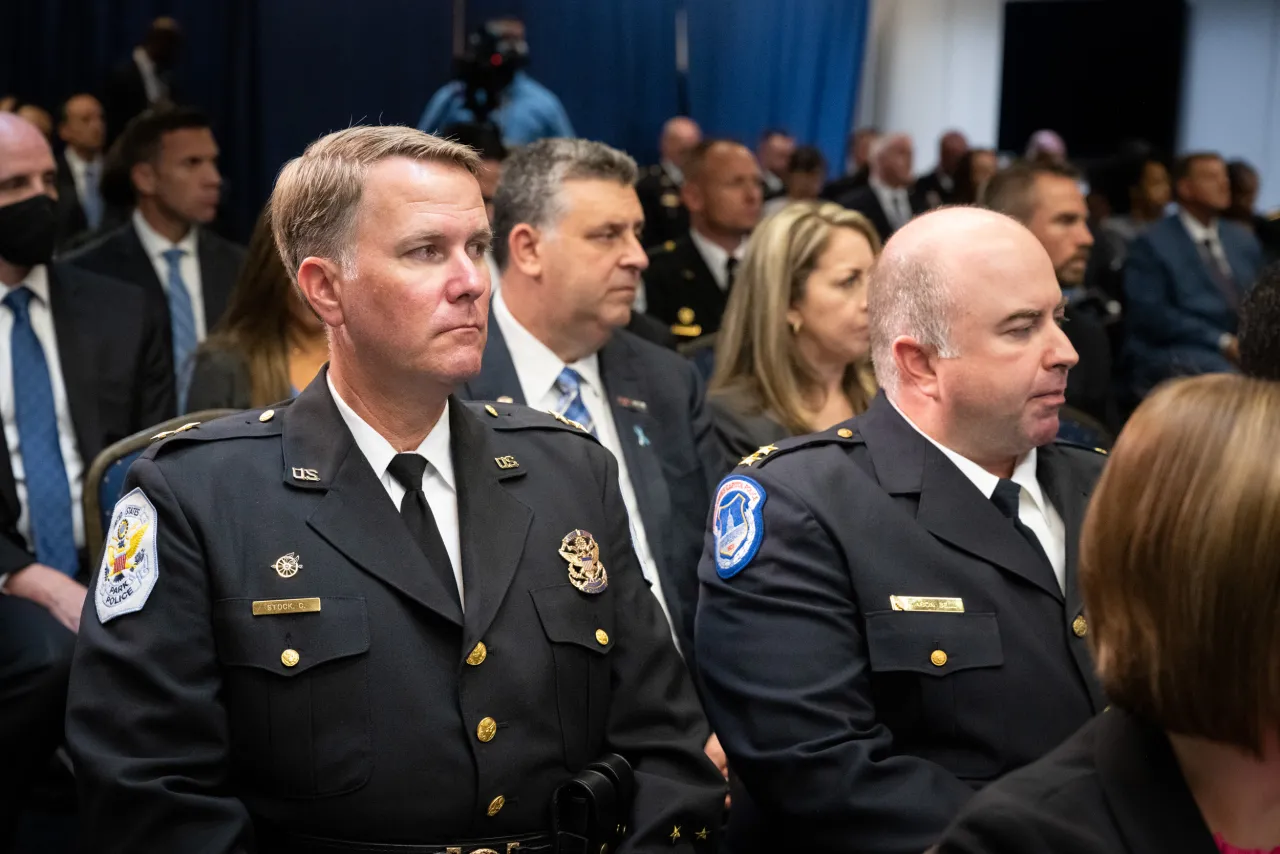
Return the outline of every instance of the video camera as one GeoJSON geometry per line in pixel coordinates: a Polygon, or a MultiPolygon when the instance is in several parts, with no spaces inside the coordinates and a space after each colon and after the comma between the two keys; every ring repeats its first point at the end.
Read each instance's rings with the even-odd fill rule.
{"type": "Polygon", "coordinates": [[[528,45],[518,29],[504,25],[504,21],[488,21],[469,36],[465,53],[456,60],[456,78],[463,82],[465,87],[465,103],[480,124],[487,122],[489,114],[498,106],[501,94],[513,81],[515,73],[528,63],[528,45]]]}

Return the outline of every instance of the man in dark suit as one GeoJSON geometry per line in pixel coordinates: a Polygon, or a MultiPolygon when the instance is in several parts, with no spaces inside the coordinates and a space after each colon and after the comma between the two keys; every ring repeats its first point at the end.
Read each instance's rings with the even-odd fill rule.
{"type": "Polygon", "coordinates": [[[82,622],[68,702],[68,745],[81,786],[83,834],[96,851],[369,852],[674,850],[684,854],[713,849],[725,786],[701,751],[709,731],[665,621],[636,563],[614,458],[583,430],[524,407],[466,405],[450,393],[479,370],[486,339],[489,284],[482,258],[490,235],[472,150],[407,127],[355,127],[320,139],[283,169],[271,201],[276,238],[299,289],[330,331],[329,367],[290,405],[201,425],[156,444],[131,468],[82,622]]]}
{"type": "Polygon", "coordinates": [[[1194,153],[1178,159],[1173,176],[1180,212],[1151,226],[1130,245],[1125,274],[1127,333],[1124,365],[1133,402],[1140,400],[1160,381],[1175,376],[1235,370],[1240,359],[1236,334],[1240,301],[1253,285],[1262,263],[1262,252],[1255,237],[1239,225],[1219,219],[1231,202],[1226,163],[1215,153],[1194,153]]]}
{"type": "Polygon", "coordinates": [[[879,130],[873,127],[865,127],[857,130],[848,137],[847,152],[844,176],[829,183],[823,188],[821,195],[823,199],[834,200],[844,197],[854,191],[865,187],[869,179],[869,155],[871,146],[880,135],[879,130]]]}
{"type": "Polygon", "coordinates": [[[738,143],[721,140],[706,140],[693,150],[686,167],[682,197],[690,212],[691,228],[685,236],[652,250],[644,280],[646,312],[668,325],[678,339],[689,340],[718,331],[736,269],[745,251],[747,238],[760,219],[763,203],[759,168],[750,150],[738,143]]]}
{"type": "Polygon", "coordinates": [[[904,134],[890,134],[876,139],[870,150],[870,176],[867,186],[835,197],[834,201],[867,217],[875,226],[882,240],[887,241],[890,235],[913,217],[927,209],[924,199],[914,192],[912,171],[913,149],[910,137],[904,134]]]}
{"type": "Polygon", "coordinates": [[[119,146],[130,175],[137,204],[128,223],[67,256],[70,262],[89,270],[136,284],[168,307],[165,337],[177,378],[177,397],[182,407],[195,347],[215,327],[225,311],[245,254],[243,249],[203,227],[214,220],[220,198],[221,178],[216,164],[219,152],[207,119],[195,110],[172,109],[146,112],[131,123],[119,146]]]}
{"type": "Polygon", "coordinates": [[[174,408],[167,358],[161,344],[159,311],[140,290],[64,264],[49,265],[57,232],[55,162],[49,146],[37,129],[12,114],[0,114],[0,333],[0,593],[0,644],[0,822],[0,851],[5,850],[24,801],[61,740],[68,669],[86,587],[78,580],[86,566],[81,499],[85,471],[103,447],[172,416],[174,408]]]}
{"type": "Polygon", "coordinates": [[[103,172],[104,119],[101,104],[91,95],[82,93],[71,97],[62,106],[58,131],[65,148],[57,159],[59,204],[59,247],[64,249],[85,239],[103,224],[104,205],[101,187],[103,172]]]}
{"type": "Polygon", "coordinates": [[[1105,706],[1085,640],[1089,628],[1076,581],[1076,548],[1088,497],[1105,458],[1093,451],[1053,444],[1074,350],[1060,328],[1063,301],[1052,263],[1035,237],[1009,217],[985,210],[954,208],[925,215],[898,232],[879,260],[869,305],[873,359],[884,390],[866,413],[832,430],[763,447],[722,482],[713,501],[712,527],[701,564],[696,646],[706,708],[744,790],[735,790],[729,842],[735,851],[811,850],[890,854],[922,851],[936,840],[976,788],[1048,752],[1105,706]]]}
{"type": "Polygon", "coordinates": [[[952,130],[943,134],[939,141],[938,162],[936,168],[916,181],[915,191],[929,209],[953,203],[955,199],[955,182],[956,170],[961,160],[968,151],[968,141],[962,132],[952,130]]]}
{"type": "Polygon", "coordinates": [[[648,248],[685,236],[689,229],[689,214],[681,198],[681,189],[684,179],[684,168],[690,154],[702,140],[701,130],[695,121],[679,115],[669,120],[664,124],[659,143],[661,160],[659,164],[648,167],[637,182],[636,189],[645,216],[644,245],[648,248]]]}
{"type": "Polygon", "coordinates": [[[172,17],[161,17],[153,21],[141,44],[132,51],[130,58],[114,68],[103,87],[101,98],[107,120],[107,141],[109,145],[119,137],[129,122],[147,109],[175,104],[177,100],[172,73],[181,49],[182,35],[179,25],[172,17]]]}
{"type": "Polygon", "coordinates": [[[787,193],[786,178],[789,171],[790,160],[796,149],[796,140],[791,134],[779,128],[768,128],[762,134],[756,151],[761,171],[765,201],[780,197],[787,193]]]}

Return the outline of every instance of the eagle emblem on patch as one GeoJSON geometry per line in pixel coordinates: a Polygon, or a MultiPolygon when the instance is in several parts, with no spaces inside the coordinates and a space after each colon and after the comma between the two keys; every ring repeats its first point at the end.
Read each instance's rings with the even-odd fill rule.
{"type": "Polygon", "coordinates": [[[734,476],[723,480],[716,493],[713,525],[717,574],[724,579],[731,578],[743,569],[755,555],[763,539],[763,526],[762,509],[767,497],[759,483],[748,477],[734,476]]]}
{"type": "Polygon", "coordinates": [[[579,529],[575,529],[563,537],[559,553],[568,563],[569,582],[577,589],[587,594],[596,594],[604,591],[608,585],[608,575],[600,559],[598,544],[589,532],[579,529]]]}
{"type": "Polygon", "coordinates": [[[104,624],[119,616],[141,610],[155,586],[158,576],[157,545],[157,516],[154,506],[140,488],[136,488],[118,501],[113,512],[95,593],[95,604],[100,623],[104,624]]]}

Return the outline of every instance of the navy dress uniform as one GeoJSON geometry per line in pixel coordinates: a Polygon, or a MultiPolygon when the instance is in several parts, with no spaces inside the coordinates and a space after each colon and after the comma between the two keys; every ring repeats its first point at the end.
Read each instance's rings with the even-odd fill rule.
{"type": "Polygon", "coordinates": [[[687,235],[690,226],[689,213],[681,199],[681,187],[660,163],[647,168],[636,184],[636,190],[645,217],[644,242],[646,247],[658,246],[669,240],[675,240],[687,235]]]}
{"type": "Polygon", "coordinates": [[[1093,451],[1057,444],[1037,449],[1036,479],[1065,524],[1065,590],[1018,527],[936,446],[907,422],[881,393],[867,413],[825,432],[780,441],[749,456],[719,487],[713,503],[712,526],[699,570],[701,591],[696,623],[696,647],[706,709],[741,785],[734,789],[728,843],[733,851],[814,850],[868,854],[919,852],[933,844],[977,788],[1049,752],[1106,705],[1084,640],[1089,628],[1075,580],[1076,545],[1088,497],[1105,458],[1093,451]]]}
{"type": "Polygon", "coordinates": [[[702,751],[710,731],[660,610],[636,566],[612,457],[581,430],[523,406],[448,404],[464,596],[431,565],[341,416],[324,372],[293,403],[200,425],[156,442],[132,468],[87,605],[73,667],[67,740],[82,788],[84,833],[94,851],[314,852],[554,851],[547,836],[553,793],[602,754],[617,753],[633,768],[634,788],[618,851],[710,851],[725,785],[702,751]]]}
{"type": "Polygon", "coordinates": [[[728,300],[728,289],[722,289],[687,231],[685,236],[649,250],[649,266],[643,276],[647,303],[645,312],[666,324],[679,341],[688,341],[718,331],[728,300]]]}

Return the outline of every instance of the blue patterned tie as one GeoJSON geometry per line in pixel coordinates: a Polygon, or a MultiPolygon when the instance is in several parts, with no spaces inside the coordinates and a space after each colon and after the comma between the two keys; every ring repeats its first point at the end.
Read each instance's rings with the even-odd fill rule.
{"type": "Polygon", "coordinates": [[[11,361],[16,423],[26,491],[28,514],[36,558],[40,563],[74,576],[79,569],[70,488],[60,445],[54,394],[45,353],[31,325],[29,306],[34,293],[25,286],[11,289],[2,302],[14,314],[11,341],[11,361]]]}
{"type": "Polygon", "coordinates": [[[88,226],[92,230],[97,230],[101,223],[103,210],[103,202],[101,196],[97,163],[87,163],[83,175],[83,194],[81,200],[81,207],[85,215],[88,226]]]}
{"type": "Polygon", "coordinates": [[[163,255],[168,265],[167,293],[171,324],[176,387],[179,411],[184,413],[188,388],[193,366],[192,357],[198,343],[192,299],[181,273],[181,261],[186,251],[176,247],[164,251],[163,255]]]}
{"type": "Polygon", "coordinates": [[[565,417],[580,424],[595,437],[597,434],[591,416],[584,403],[581,393],[582,378],[578,372],[569,367],[565,367],[558,376],[555,383],[557,389],[561,395],[557,404],[557,411],[565,417]]]}

